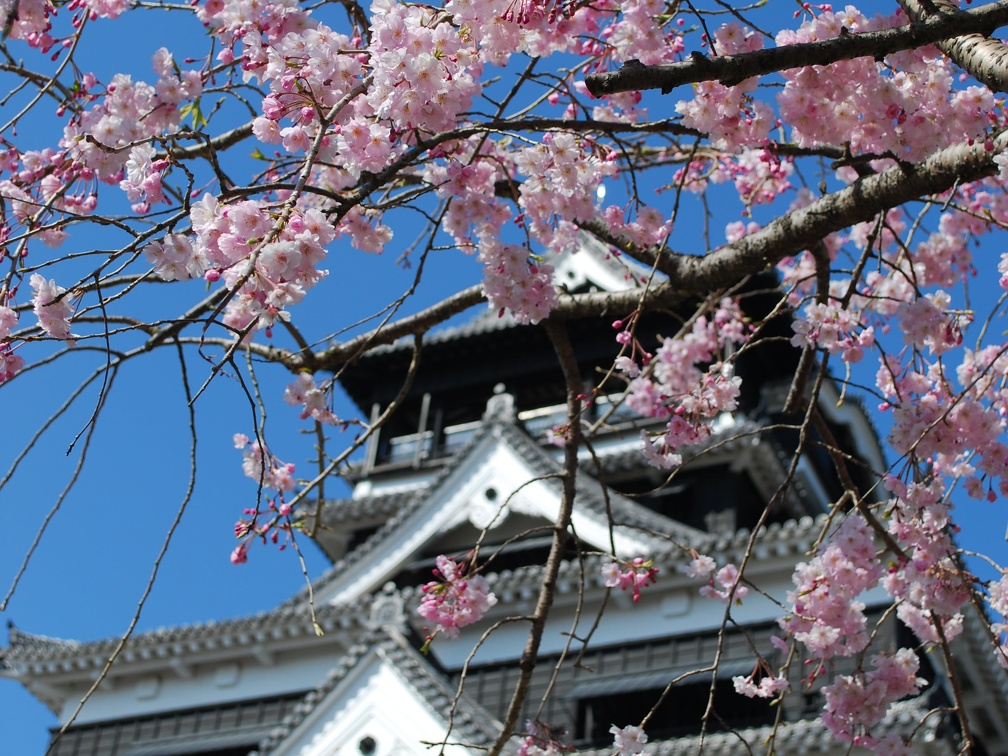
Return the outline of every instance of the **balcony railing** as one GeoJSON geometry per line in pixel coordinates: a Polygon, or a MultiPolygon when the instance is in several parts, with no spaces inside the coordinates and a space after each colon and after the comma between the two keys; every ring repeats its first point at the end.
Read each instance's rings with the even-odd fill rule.
{"type": "MultiPolygon", "coordinates": [[[[431,430],[396,436],[389,439],[383,453],[375,460],[375,464],[381,466],[419,465],[427,461],[456,454],[470,442],[481,425],[481,420],[446,426],[438,436],[431,430]]],[[[530,435],[538,441],[543,441],[550,429],[566,425],[566,405],[552,405],[518,412],[518,419],[530,435]]],[[[611,428],[623,428],[641,421],[641,416],[631,410],[624,404],[605,396],[599,396],[587,410],[585,416],[590,421],[605,418],[605,426],[611,428]]]]}

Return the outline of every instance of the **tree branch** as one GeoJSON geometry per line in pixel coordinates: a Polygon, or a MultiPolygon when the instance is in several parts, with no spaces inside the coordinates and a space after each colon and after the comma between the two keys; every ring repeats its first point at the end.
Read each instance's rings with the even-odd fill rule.
{"type": "Polygon", "coordinates": [[[342,343],[332,345],[321,352],[307,357],[303,365],[313,371],[324,370],[335,372],[343,363],[355,358],[372,347],[391,343],[404,336],[411,335],[421,335],[450,317],[486,300],[482,285],[474,285],[418,313],[403,318],[395,322],[342,343]]]}
{"type": "Polygon", "coordinates": [[[777,218],[760,230],[719,248],[704,256],[666,253],[661,268],[668,276],[668,280],[654,287],[641,298],[640,290],[582,295],[562,299],[553,313],[556,318],[569,319],[630,312],[639,306],[673,306],[727,287],[813,245],[830,234],[861,222],[870,220],[878,214],[911,200],[944,192],[958,185],[978,180],[997,173],[992,157],[1008,147],[1008,131],[993,139],[993,149],[988,149],[982,141],[953,145],[917,163],[906,163],[858,180],[850,186],[777,218]]]}
{"type": "Polygon", "coordinates": [[[577,454],[581,441],[580,415],[581,403],[579,396],[583,387],[580,371],[564,324],[548,320],[545,326],[563,371],[566,388],[568,432],[564,453],[563,488],[559,511],[553,529],[553,539],[542,577],[536,608],[531,620],[531,627],[525,648],[519,661],[520,674],[498,738],[489,751],[489,756],[499,756],[514,730],[529,688],[538,657],[538,652],[547,617],[555,596],[556,582],[563,555],[574,503],[578,462],[577,454]]]}
{"type": "MultiPolygon", "coordinates": [[[[997,91],[1006,91],[1003,82],[1008,82],[1001,62],[1004,51],[997,56],[978,48],[975,40],[983,40],[978,34],[988,34],[1008,23],[1008,0],[1001,0],[966,12],[954,9],[939,11],[900,27],[856,34],[844,34],[834,39],[776,47],[753,52],[709,58],[695,51],[683,62],[657,66],[646,66],[635,60],[628,61],[617,71],[586,76],[585,81],[590,92],[597,97],[619,92],[659,89],[664,93],[685,84],[716,80],[729,87],[755,76],[813,65],[826,65],[839,61],[862,57],[881,58],[889,54],[967,35],[974,35],[963,42],[954,39],[951,43],[968,64],[960,64],[975,75],[973,67],[982,73],[1000,68],[999,76],[988,81],[976,76],[997,91]]],[[[917,0],[901,0],[905,6],[917,0]]]]}
{"type": "MultiPolygon", "coordinates": [[[[1008,92],[1008,46],[997,40],[990,39],[981,33],[967,33],[963,36],[937,41],[936,46],[953,61],[976,79],[994,91],[1008,92]]],[[[948,14],[956,14],[960,12],[949,0],[898,0],[901,6],[913,22],[923,21],[948,14]]]]}
{"type": "MultiPolygon", "coordinates": [[[[669,278],[642,295],[641,289],[562,296],[551,317],[557,320],[623,315],[640,307],[673,307],[710,292],[728,288],[741,278],[759,272],[789,256],[809,248],[832,233],[875,217],[879,213],[914,199],[947,191],[957,184],[978,180],[997,172],[992,157],[1008,146],[1008,131],[994,139],[994,149],[988,152],[983,143],[953,145],[918,163],[904,164],[858,180],[854,184],[776,219],[762,229],[703,256],[663,251],[659,268],[669,278]]],[[[316,352],[296,352],[256,343],[246,345],[257,357],[282,364],[293,373],[301,370],[334,372],[372,347],[390,344],[403,336],[423,334],[450,317],[486,300],[481,285],[474,285],[416,314],[316,352]]],[[[206,299],[179,321],[152,336],[147,348],[152,348],[192,320],[209,305],[206,299]]],[[[655,253],[607,235],[603,237],[632,256],[652,265],[655,253]]],[[[216,343],[214,339],[203,337],[200,343],[216,343]]]]}

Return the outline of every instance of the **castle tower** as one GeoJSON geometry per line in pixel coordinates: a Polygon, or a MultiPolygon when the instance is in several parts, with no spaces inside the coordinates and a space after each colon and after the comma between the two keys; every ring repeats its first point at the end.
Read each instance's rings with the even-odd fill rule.
{"type": "MultiPolygon", "coordinates": [[[[351,497],[322,503],[311,529],[334,566],[312,585],[320,636],[313,629],[307,590],[269,612],[237,620],[173,628],[133,636],[107,678],[51,752],[57,756],[195,756],[419,756],[440,742],[448,755],[480,754],[495,739],[514,688],[529,623],[506,618],[532,613],[561,498],[562,450],[549,441],[549,430],[565,422],[563,381],[544,330],[488,314],[424,338],[421,366],[400,406],[353,468],[351,497]],[[457,641],[439,635],[421,654],[429,628],[415,610],[438,555],[464,556],[479,541],[478,561],[498,602],[479,623],[463,628],[457,641]]],[[[737,695],[731,678],[752,673],[760,658],[776,668],[784,656],[767,656],[793,571],[827,527],[826,512],[841,490],[826,455],[811,452],[800,463],[758,538],[746,575],[766,593],[753,592],[727,616],[725,604],[700,595],[701,583],[685,574],[693,550],[725,563],[742,561],[758,518],[784,481],[798,439],[780,414],[798,359],[785,340],[771,339],[736,362],[745,387],[738,410],[718,417],[711,439],[687,453],[682,471],[666,483],[667,474],[647,466],[640,453],[640,431],[651,426],[621,403],[618,386],[601,382],[616,353],[612,330],[605,323],[578,321],[567,324],[590,402],[583,419],[598,429],[580,461],[575,506],[550,617],[521,717],[548,726],[579,753],[612,754],[611,725],[637,724],[650,712],[648,754],[698,754],[705,710],[704,753],[763,752],[772,734],[775,753],[848,753],[818,721],[822,686],[851,667],[838,663],[809,684],[800,659],[789,667],[793,694],[779,707],[737,695]],[[650,558],[660,573],[638,600],[605,586],[601,569],[614,559],[650,558]]],[[[0,652],[0,672],[17,679],[65,720],[118,641],[68,642],[12,630],[8,647],[0,652]]],[[[975,742],[988,753],[1008,755],[1008,678],[992,668],[979,623],[969,623],[954,646],[957,681],[966,694],[975,742]]],[[[930,683],[921,696],[894,705],[878,733],[912,734],[921,754],[956,754],[958,735],[947,715],[925,713],[949,705],[948,679],[940,659],[924,658],[920,670],[930,683]]],[[[373,349],[340,375],[343,386],[362,412],[373,417],[399,393],[411,358],[411,343],[373,349]]],[[[839,407],[828,380],[819,404],[837,444],[875,469],[885,468],[878,441],[863,411],[850,401],[839,407]]],[[[557,275],[574,290],[625,286],[620,265],[588,247],[557,275]]],[[[915,645],[894,617],[882,617],[889,600],[881,593],[862,597],[879,623],[878,649],[915,645]]],[[[676,330],[673,315],[642,319],[637,335],[643,340],[676,330]]]]}

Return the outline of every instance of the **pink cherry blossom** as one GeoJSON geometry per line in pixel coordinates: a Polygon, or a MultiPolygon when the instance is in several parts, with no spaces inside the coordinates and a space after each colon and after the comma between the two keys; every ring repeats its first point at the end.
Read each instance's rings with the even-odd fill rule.
{"type": "Polygon", "coordinates": [[[76,339],[70,332],[70,322],[74,314],[74,309],[70,301],[72,297],[68,295],[66,289],[57,285],[54,281],[45,279],[42,275],[35,273],[28,279],[34,291],[33,302],[33,310],[43,331],[51,338],[64,341],[68,346],[76,345],[76,339]]]}
{"type": "Polygon", "coordinates": [[[631,725],[621,728],[614,725],[610,728],[610,733],[614,734],[614,747],[620,756],[630,756],[641,753],[648,739],[647,735],[641,727],[631,725]]]}
{"type": "Polygon", "coordinates": [[[915,651],[904,648],[891,655],[877,654],[871,658],[872,669],[852,675],[842,675],[834,683],[824,686],[823,691],[826,701],[823,721],[833,735],[841,741],[871,747],[878,741],[869,734],[871,728],[883,718],[889,705],[905,697],[917,693],[927,682],[917,676],[919,661],[915,651]]]}
{"type": "Polygon", "coordinates": [[[706,579],[710,577],[717,568],[715,560],[708,556],[703,554],[695,554],[694,558],[685,568],[686,574],[691,578],[699,578],[706,579]]]}
{"type": "Polygon", "coordinates": [[[496,596],[490,591],[486,580],[482,575],[467,573],[465,562],[458,563],[441,554],[434,560],[437,566],[434,573],[438,580],[427,583],[422,589],[423,596],[416,613],[435,624],[437,629],[454,639],[459,637],[460,628],[478,622],[489,609],[497,603],[496,596]]]}
{"type": "Polygon", "coordinates": [[[772,699],[778,697],[789,689],[790,685],[787,678],[769,675],[762,676],[758,682],[754,681],[753,674],[749,676],[736,676],[732,678],[733,685],[736,692],[749,698],[757,698],[772,699]]]}
{"type": "Polygon", "coordinates": [[[658,568],[654,566],[652,561],[638,557],[626,562],[614,561],[604,563],[601,569],[604,586],[611,588],[618,588],[622,590],[632,589],[633,602],[639,601],[641,588],[657,582],[658,568]]]}
{"type": "Polygon", "coordinates": [[[748,594],[749,588],[740,584],[741,576],[735,564],[727,564],[719,569],[710,580],[709,584],[700,588],[700,594],[705,597],[733,603],[741,604],[748,594]]]}

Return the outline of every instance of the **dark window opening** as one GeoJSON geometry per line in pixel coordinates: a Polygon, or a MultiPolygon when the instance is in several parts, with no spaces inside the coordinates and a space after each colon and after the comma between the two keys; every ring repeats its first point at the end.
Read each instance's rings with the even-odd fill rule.
{"type": "MultiPolygon", "coordinates": [[[[662,689],[649,689],[581,700],[578,705],[577,732],[579,743],[596,747],[604,746],[612,742],[610,727],[614,724],[621,726],[640,723],[661,697],[662,689]]],[[[709,696],[709,681],[674,686],[654,712],[647,729],[649,738],[655,740],[700,734],[709,696]]],[[[772,725],[776,717],[776,711],[767,700],[747,698],[736,693],[731,680],[719,680],[715,684],[714,704],[707,723],[707,732],[714,732],[732,729],[772,725]]]]}
{"type": "MultiPolygon", "coordinates": [[[[711,466],[684,470],[676,475],[668,485],[653,491],[653,484],[647,480],[639,480],[615,486],[622,494],[637,495],[637,501],[651,510],[695,528],[712,532],[734,532],[740,528],[754,528],[767,503],[757,490],[750,477],[744,470],[735,471],[726,465],[711,466]]],[[[786,519],[786,512],[773,512],[768,523],[786,519]]]]}
{"type": "MultiPolygon", "coordinates": [[[[552,546],[552,535],[545,535],[547,528],[537,521],[536,526],[541,528],[539,532],[530,534],[512,541],[502,548],[503,544],[489,540],[482,545],[480,551],[479,564],[481,571],[497,573],[529,566],[545,564],[552,546]]],[[[398,588],[423,585],[434,579],[435,557],[444,552],[435,543],[435,548],[429,549],[420,555],[417,560],[408,565],[394,577],[394,582],[398,588]]],[[[577,543],[574,537],[568,534],[561,558],[574,559],[578,552],[577,543]]],[[[464,553],[447,553],[457,561],[464,553]]],[[[476,539],[471,539],[467,543],[473,543],[476,539]]],[[[491,530],[491,539],[495,534],[491,530]]]]}

